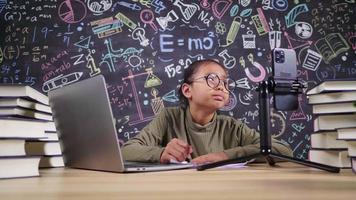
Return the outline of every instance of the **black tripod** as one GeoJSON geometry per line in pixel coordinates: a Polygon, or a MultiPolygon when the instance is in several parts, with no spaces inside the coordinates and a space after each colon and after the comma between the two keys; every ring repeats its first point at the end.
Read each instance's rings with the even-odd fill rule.
{"type": "Polygon", "coordinates": [[[335,173],[339,173],[340,169],[337,167],[330,166],[296,158],[276,154],[272,153],[271,146],[270,120],[269,103],[269,93],[274,93],[274,105],[276,109],[289,110],[294,110],[298,108],[298,95],[301,91],[303,87],[301,83],[297,80],[292,82],[289,80],[281,80],[275,81],[272,77],[268,81],[264,81],[260,83],[257,89],[259,93],[259,105],[260,141],[260,153],[254,154],[250,156],[227,160],[201,165],[196,168],[199,170],[203,170],[212,168],[217,167],[228,164],[239,163],[250,161],[250,160],[261,156],[265,158],[265,159],[271,167],[275,164],[274,158],[292,162],[311,167],[335,173]]]}

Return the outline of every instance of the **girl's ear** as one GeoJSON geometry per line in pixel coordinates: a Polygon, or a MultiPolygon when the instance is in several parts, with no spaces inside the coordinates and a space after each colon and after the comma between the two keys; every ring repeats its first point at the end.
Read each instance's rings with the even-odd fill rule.
{"type": "Polygon", "coordinates": [[[184,82],[181,88],[182,92],[182,94],[188,99],[190,99],[192,95],[191,94],[191,86],[189,84],[185,83],[184,82]]]}

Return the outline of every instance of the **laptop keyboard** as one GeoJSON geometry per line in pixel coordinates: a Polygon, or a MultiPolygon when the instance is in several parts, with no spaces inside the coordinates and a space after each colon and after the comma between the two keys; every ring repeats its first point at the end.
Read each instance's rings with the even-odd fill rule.
{"type": "Polygon", "coordinates": [[[151,163],[135,162],[126,162],[124,163],[125,167],[150,167],[165,166],[179,165],[183,165],[181,164],[165,164],[155,163],[151,163]]]}

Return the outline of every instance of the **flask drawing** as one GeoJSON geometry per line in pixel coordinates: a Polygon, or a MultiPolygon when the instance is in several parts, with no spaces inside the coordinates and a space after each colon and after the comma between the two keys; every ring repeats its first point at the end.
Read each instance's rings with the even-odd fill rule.
{"type": "Polygon", "coordinates": [[[186,20],[190,20],[193,15],[194,15],[198,8],[196,5],[190,4],[186,4],[182,2],[180,1],[182,0],[175,0],[173,4],[176,6],[178,6],[180,10],[183,15],[183,16],[186,20]]]}

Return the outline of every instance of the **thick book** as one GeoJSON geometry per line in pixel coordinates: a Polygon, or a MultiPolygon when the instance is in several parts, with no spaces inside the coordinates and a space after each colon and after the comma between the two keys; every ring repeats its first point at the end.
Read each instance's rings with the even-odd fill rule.
{"type": "Polygon", "coordinates": [[[352,90],[356,91],[356,80],[329,80],[331,81],[326,81],[322,82],[313,88],[308,91],[307,90],[307,95],[317,94],[326,92],[337,91],[348,91],[352,90]]]}
{"type": "Polygon", "coordinates": [[[352,166],[352,170],[356,175],[356,157],[351,157],[350,160],[352,166]]]}
{"type": "Polygon", "coordinates": [[[355,127],[356,123],[356,114],[336,114],[334,115],[321,115],[317,116],[314,120],[314,132],[316,132],[326,130],[335,130],[341,128],[348,128],[355,127]]]}
{"type": "Polygon", "coordinates": [[[307,96],[309,105],[310,104],[319,104],[330,103],[347,102],[351,102],[356,101],[356,91],[347,91],[343,92],[334,92],[326,93],[311,95],[307,96]]]}
{"type": "Polygon", "coordinates": [[[0,87],[0,97],[19,97],[28,98],[37,101],[46,105],[49,105],[49,101],[48,96],[45,95],[40,92],[29,86],[23,85],[17,85],[1,84],[0,87]]]}
{"type": "Polygon", "coordinates": [[[5,139],[0,139],[0,156],[24,156],[26,155],[25,150],[25,138],[22,139],[18,138],[13,139],[9,138],[5,139]]]}
{"type": "Polygon", "coordinates": [[[349,140],[345,141],[347,142],[348,155],[351,157],[356,157],[356,140],[349,140]]]}
{"type": "Polygon", "coordinates": [[[60,155],[62,154],[61,149],[59,142],[47,141],[27,141],[25,145],[25,150],[27,155],[46,155],[50,156],[55,155],[60,155]]]}
{"type": "Polygon", "coordinates": [[[31,120],[29,119],[9,118],[0,118],[0,138],[44,138],[45,136],[46,121],[31,120]]]}
{"type": "Polygon", "coordinates": [[[59,141],[59,138],[57,132],[45,132],[44,138],[40,138],[37,140],[42,141],[59,141]]]}
{"type": "Polygon", "coordinates": [[[25,177],[30,177],[39,176],[39,168],[40,156],[10,156],[12,157],[5,156],[1,156],[0,159],[0,179],[16,178],[25,177]]]}
{"type": "Polygon", "coordinates": [[[334,149],[347,148],[347,142],[343,140],[338,140],[338,132],[336,131],[326,131],[324,132],[320,132],[311,134],[311,146],[312,148],[323,149],[334,149]]]}
{"type": "Polygon", "coordinates": [[[316,114],[323,114],[342,113],[356,113],[356,101],[354,102],[339,103],[321,104],[317,104],[312,106],[313,113],[316,114]]]}
{"type": "Polygon", "coordinates": [[[56,132],[56,130],[55,123],[52,121],[47,121],[45,127],[45,131],[56,132]]]}
{"type": "Polygon", "coordinates": [[[39,166],[41,168],[47,168],[60,167],[64,167],[64,161],[62,156],[42,156],[40,161],[39,166]]]}
{"type": "Polygon", "coordinates": [[[0,107],[20,107],[39,111],[48,113],[52,113],[50,106],[39,103],[22,98],[0,98],[0,107]]]}
{"type": "Polygon", "coordinates": [[[356,140],[356,125],[355,123],[355,127],[351,128],[347,128],[337,129],[338,135],[338,139],[343,140],[356,140]]]}
{"type": "Polygon", "coordinates": [[[51,114],[44,113],[42,112],[38,112],[28,109],[17,107],[14,107],[10,108],[0,108],[0,116],[5,117],[12,117],[10,116],[18,117],[22,117],[26,118],[43,120],[52,121],[53,119],[51,114]]]}
{"type": "Polygon", "coordinates": [[[351,166],[350,160],[348,156],[348,151],[346,150],[334,150],[316,149],[312,149],[310,150],[309,151],[309,159],[310,161],[319,163],[336,167],[343,168],[350,168],[351,166]]]}

